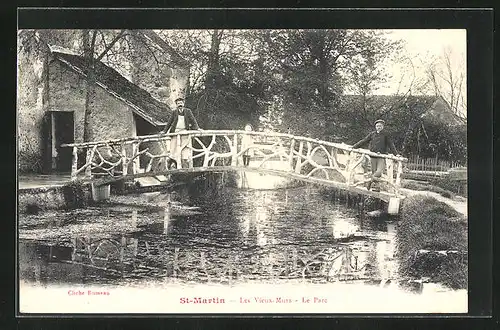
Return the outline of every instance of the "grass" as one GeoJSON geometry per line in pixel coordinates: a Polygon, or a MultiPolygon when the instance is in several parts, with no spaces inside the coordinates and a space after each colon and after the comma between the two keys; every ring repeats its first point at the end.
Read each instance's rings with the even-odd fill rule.
{"type": "Polygon", "coordinates": [[[425,183],[417,181],[403,180],[402,183],[402,187],[408,189],[422,191],[429,191],[437,193],[444,197],[448,198],[452,198],[456,195],[453,192],[436,185],[429,183],[425,183]]]}
{"type": "Polygon", "coordinates": [[[419,278],[428,277],[433,281],[442,283],[452,288],[458,289],[467,287],[467,271],[468,267],[467,252],[467,221],[462,215],[446,204],[432,197],[422,196],[412,196],[405,199],[401,209],[400,220],[396,243],[398,253],[400,257],[400,275],[419,278]],[[455,255],[442,256],[436,253],[430,253],[419,257],[415,257],[418,250],[443,251],[449,251],[454,250],[460,252],[455,255]]]}
{"type": "Polygon", "coordinates": [[[439,178],[432,179],[430,182],[432,185],[444,190],[452,192],[455,194],[465,197],[467,197],[467,188],[466,184],[456,180],[454,180],[448,177],[437,177],[439,178]]]}

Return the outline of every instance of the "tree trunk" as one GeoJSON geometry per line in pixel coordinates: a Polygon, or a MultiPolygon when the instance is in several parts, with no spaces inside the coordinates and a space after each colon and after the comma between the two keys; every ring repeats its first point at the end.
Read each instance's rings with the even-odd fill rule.
{"type": "Polygon", "coordinates": [[[208,90],[213,89],[217,87],[217,79],[220,74],[220,56],[219,58],[220,45],[223,33],[223,30],[213,30],[211,34],[211,45],[210,50],[208,56],[208,63],[206,76],[205,87],[208,90]]]}
{"type": "Polygon", "coordinates": [[[94,54],[95,40],[97,32],[96,30],[84,30],[82,35],[83,41],[84,56],[87,68],[86,87],[85,103],[84,112],[84,128],[83,141],[86,142],[93,140],[92,133],[90,124],[90,120],[92,115],[92,111],[95,95],[95,69],[94,54]],[[92,32],[92,38],[89,37],[92,32]]]}

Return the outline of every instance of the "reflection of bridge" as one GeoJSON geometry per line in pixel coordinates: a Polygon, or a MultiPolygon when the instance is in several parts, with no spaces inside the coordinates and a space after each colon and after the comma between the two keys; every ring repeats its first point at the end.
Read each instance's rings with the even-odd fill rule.
{"type": "Polygon", "coordinates": [[[259,277],[289,279],[311,279],[332,281],[365,280],[379,276],[376,272],[368,270],[366,266],[369,261],[353,255],[353,250],[347,245],[316,247],[268,247],[264,249],[250,250],[214,247],[216,248],[185,248],[173,247],[164,242],[141,240],[123,235],[121,238],[108,238],[94,239],[87,237],[76,237],[72,239],[71,260],[58,260],[65,263],[77,264],[104,271],[107,275],[128,278],[152,278],[171,277],[190,280],[215,281],[249,280],[259,277]]]}
{"type": "Polygon", "coordinates": [[[286,134],[223,130],[201,130],[101,141],[62,145],[73,148],[72,179],[82,178],[93,182],[97,185],[103,185],[121,179],[156,176],[181,172],[236,171],[252,171],[334,187],[376,197],[386,201],[393,197],[398,196],[403,165],[405,158],[378,154],[362,149],[351,150],[348,145],[286,134]],[[366,170],[367,159],[371,156],[386,158],[386,170],[380,180],[386,187],[380,192],[368,191],[363,185],[371,180],[366,170]],[[176,150],[190,150],[188,159],[182,161],[180,152],[171,154],[172,139],[176,145],[176,150]],[[243,166],[242,157],[247,150],[252,152],[252,162],[247,167],[243,166]],[[167,169],[171,160],[186,167],[172,170],[167,169]],[[251,138],[252,143],[241,143],[244,136],[251,138]],[[286,166],[274,167],[277,162],[286,166]],[[190,136],[187,142],[181,136],[190,136]]]}

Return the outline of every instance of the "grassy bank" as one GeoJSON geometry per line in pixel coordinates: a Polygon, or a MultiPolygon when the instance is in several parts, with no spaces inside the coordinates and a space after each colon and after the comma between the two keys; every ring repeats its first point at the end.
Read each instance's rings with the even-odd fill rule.
{"type": "Polygon", "coordinates": [[[51,186],[35,188],[20,189],[18,192],[18,213],[37,214],[40,212],[48,210],[70,209],[81,208],[91,203],[91,197],[90,186],[91,185],[76,181],[78,182],[71,182],[63,186],[51,186]]]}
{"type": "Polygon", "coordinates": [[[400,219],[396,243],[401,262],[399,272],[403,277],[416,278],[428,278],[433,282],[438,282],[455,289],[462,289],[467,287],[467,272],[468,268],[467,251],[467,221],[464,216],[446,204],[432,197],[416,195],[405,199],[401,208],[400,219]]]}
{"type": "Polygon", "coordinates": [[[434,185],[428,182],[424,182],[411,180],[403,180],[402,183],[402,188],[403,188],[420,191],[429,191],[437,193],[446,198],[453,198],[455,194],[451,191],[443,188],[439,186],[434,185]]]}
{"type": "Polygon", "coordinates": [[[448,198],[453,198],[454,196],[458,196],[467,197],[467,191],[466,184],[460,182],[446,177],[439,177],[433,178],[427,181],[423,181],[408,179],[402,179],[402,187],[405,188],[415,190],[436,192],[442,196],[448,198]]]}

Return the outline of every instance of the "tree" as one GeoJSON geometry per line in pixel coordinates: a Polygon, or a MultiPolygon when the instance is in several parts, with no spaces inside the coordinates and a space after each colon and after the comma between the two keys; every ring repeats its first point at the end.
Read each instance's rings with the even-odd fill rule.
{"type": "Polygon", "coordinates": [[[346,115],[351,118],[350,130],[342,135],[350,136],[356,130],[370,128],[376,119],[383,118],[398,107],[403,99],[408,96],[411,87],[406,90],[400,90],[401,85],[404,75],[400,78],[400,85],[392,98],[382,98],[373,95],[385,83],[394,77],[388,73],[395,62],[402,62],[408,60],[399,55],[402,45],[401,41],[392,41],[385,38],[385,33],[377,31],[366,31],[364,37],[367,51],[353,57],[348,63],[345,73],[346,86],[345,90],[350,94],[353,94],[359,97],[354,98],[346,95],[345,98],[355,100],[355,104],[348,104],[352,107],[352,111],[348,111],[342,118],[344,121],[348,119],[346,115]]]}
{"type": "Polygon", "coordinates": [[[264,77],[265,70],[258,55],[259,50],[255,43],[255,36],[260,31],[232,30],[166,30],[158,32],[160,36],[190,62],[191,66],[188,101],[194,108],[195,113],[203,127],[216,129],[242,128],[247,121],[255,125],[263,111],[267,97],[265,93],[267,88],[264,77]]]}
{"type": "Polygon", "coordinates": [[[453,112],[462,118],[466,118],[467,105],[466,84],[466,77],[464,65],[465,61],[463,54],[456,54],[449,48],[445,48],[439,57],[430,59],[431,61],[423,64],[425,68],[425,78],[418,90],[423,93],[432,93],[443,97],[448,103],[453,112]]]}
{"type": "Polygon", "coordinates": [[[283,128],[298,134],[311,134],[316,137],[329,138],[341,131],[341,125],[344,114],[340,106],[343,92],[351,87],[362,89],[365,96],[369,94],[381,72],[380,65],[384,55],[396,49],[396,43],[387,42],[378,32],[363,30],[289,30],[285,31],[271,31],[263,35],[270,58],[275,62],[271,67],[278,77],[279,93],[283,95],[284,113],[283,128]]]}

